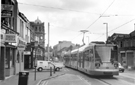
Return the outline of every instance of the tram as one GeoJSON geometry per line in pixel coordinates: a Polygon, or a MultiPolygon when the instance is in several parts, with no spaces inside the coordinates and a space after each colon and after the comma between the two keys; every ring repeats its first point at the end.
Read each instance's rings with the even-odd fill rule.
{"type": "Polygon", "coordinates": [[[90,75],[106,75],[108,76],[119,75],[119,71],[117,59],[118,57],[117,50],[117,46],[110,44],[99,44],[91,43],[87,45],[85,45],[77,49],[72,50],[72,51],[65,54],[64,56],[65,62],[65,66],[68,67],[79,70],[80,71],[84,72],[90,75]]]}

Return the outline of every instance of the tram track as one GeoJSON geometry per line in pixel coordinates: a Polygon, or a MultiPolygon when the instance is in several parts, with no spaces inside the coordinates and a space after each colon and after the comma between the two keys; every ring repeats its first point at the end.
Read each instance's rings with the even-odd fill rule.
{"type": "Polygon", "coordinates": [[[96,78],[97,80],[98,81],[102,83],[104,83],[104,85],[134,85],[134,84],[126,81],[118,78],[113,77],[111,78],[96,78]]]}

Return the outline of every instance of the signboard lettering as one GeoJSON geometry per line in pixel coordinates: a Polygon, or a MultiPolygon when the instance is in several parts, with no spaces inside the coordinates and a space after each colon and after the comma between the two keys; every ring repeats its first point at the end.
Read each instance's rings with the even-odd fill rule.
{"type": "Polygon", "coordinates": [[[4,4],[0,5],[2,6],[1,10],[8,10],[13,11],[13,5],[4,4]]]}
{"type": "Polygon", "coordinates": [[[1,16],[4,17],[12,17],[12,11],[4,10],[1,12],[1,16]]]}
{"type": "Polygon", "coordinates": [[[17,37],[16,34],[5,34],[5,42],[14,43],[18,42],[17,41],[17,37]]]}
{"type": "Polygon", "coordinates": [[[1,9],[1,16],[4,17],[12,17],[13,9],[13,5],[2,4],[1,9]]]}

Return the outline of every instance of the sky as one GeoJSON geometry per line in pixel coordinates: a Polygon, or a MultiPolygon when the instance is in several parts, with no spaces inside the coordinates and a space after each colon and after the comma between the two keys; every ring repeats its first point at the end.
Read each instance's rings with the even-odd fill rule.
{"type": "Polygon", "coordinates": [[[87,45],[88,42],[95,41],[106,41],[106,29],[107,25],[102,23],[107,23],[108,25],[108,36],[111,36],[113,33],[117,33],[128,34],[135,30],[134,22],[135,24],[135,9],[134,11],[135,5],[134,6],[135,0],[17,0],[18,2],[19,7],[19,11],[23,13],[27,17],[29,21],[35,21],[38,17],[41,21],[45,23],[45,31],[46,35],[45,36],[46,38],[45,42],[48,43],[48,23],[50,23],[50,28],[49,26],[50,32],[50,46],[54,46],[54,45],[58,44],[59,41],[70,41],[75,44],[80,44],[80,45],[84,44],[82,43],[83,33],[79,31],[81,30],[87,30],[89,31],[85,33],[84,40],[87,45]]]}

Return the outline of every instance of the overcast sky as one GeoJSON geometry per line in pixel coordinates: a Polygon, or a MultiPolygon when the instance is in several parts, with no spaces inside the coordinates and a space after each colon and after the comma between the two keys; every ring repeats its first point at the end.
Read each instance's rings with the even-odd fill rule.
{"type": "Polygon", "coordinates": [[[82,41],[83,34],[79,31],[81,30],[86,30],[90,31],[86,33],[85,36],[85,43],[88,43],[88,37],[86,36],[89,36],[89,41],[105,41],[106,39],[106,25],[102,23],[108,23],[108,35],[110,36],[114,33],[124,33],[128,34],[134,30],[135,16],[135,9],[134,11],[135,5],[134,6],[135,0],[17,0],[19,4],[19,11],[25,14],[25,15],[29,20],[30,21],[35,21],[37,18],[38,17],[41,21],[45,23],[46,37],[46,45],[48,41],[47,37],[48,33],[47,34],[48,30],[47,24],[49,21],[50,25],[50,45],[53,46],[59,43],[58,42],[58,41],[62,41],[64,40],[73,42],[75,44],[83,44],[82,41]]]}

